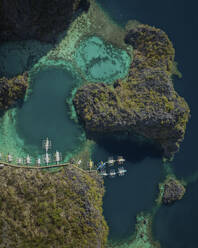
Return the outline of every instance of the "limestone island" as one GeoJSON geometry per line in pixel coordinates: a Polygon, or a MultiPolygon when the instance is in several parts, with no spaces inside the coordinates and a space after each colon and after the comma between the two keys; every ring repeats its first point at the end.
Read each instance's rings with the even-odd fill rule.
{"type": "Polygon", "coordinates": [[[79,120],[84,127],[87,133],[93,133],[98,135],[127,133],[129,137],[134,133],[149,139],[160,145],[164,157],[170,159],[179,150],[179,146],[184,138],[185,131],[189,116],[190,111],[187,103],[174,89],[172,79],[175,69],[175,64],[174,60],[175,52],[172,44],[167,35],[162,30],[146,25],[136,25],[126,32],[125,38],[125,42],[133,47],[132,60],[128,75],[125,79],[116,81],[109,85],[102,83],[89,83],[79,88],[73,101],[79,120]]]}
{"type": "Polygon", "coordinates": [[[163,204],[168,205],[166,204],[171,204],[177,201],[182,199],[186,191],[186,190],[183,184],[178,180],[172,177],[167,177],[165,181],[161,184],[159,185],[160,193],[160,197],[163,204]]]}
{"type": "Polygon", "coordinates": [[[83,172],[73,166],[69,166],[56,173],[51,173],[48,171],[16,169],[7,167],[0,171],[0,180],[1,184],[0,193],[0,247],[9,248],[13,247],[18,248],[35,248],[60,247],[75,248],[79,247],[100,248],[104,248],[107,239],[108,229],[102,213],[102,198],[104,193],[103,182],[97,175],[93,173],[83,172]]]}

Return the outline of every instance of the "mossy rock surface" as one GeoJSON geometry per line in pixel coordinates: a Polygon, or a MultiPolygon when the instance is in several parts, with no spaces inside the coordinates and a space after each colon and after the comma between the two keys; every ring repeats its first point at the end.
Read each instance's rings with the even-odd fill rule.
{"type": "Polygon", "coordinates": [[[170,178],[164,182],[163,186],[164,190],[162,198],[163,203],[165,204],[169,204],[174,203],[174,202],[182,199],[186,191],[185,187],[183,185],[180,181],[173,178],[170,178]]]}
{"type": "Polygon", "coordinates": [[[22,1],[18,0],[13,1],[11,0],[5,1],[0,1],[0,41],[18,40],[35,39],[43,41],[52,41],[56,38],[57,34],[65,30],[69,23],[79,10],[88,10],[89,6],[89,0],[42,0],[38,1],[30,0],[26,0],[22,1]]]}
{"type": "Polygon", "coordinates": [[[106,223],[102,214],[102,199],[104,192],[103,183],[98,176],[83,172],[76,168],[70,166],[56,173],[44,172],[32,170],[5,168],[0,171],[0,180],[1,184],[0,195],[0,248],[7,248],[13,247],[20,248],[50,248],[54,247],[59,248],[101,248],[105,247],[108,231],[106,223]]]}
{"type": "Polygon", "coordinates": [[[26,90],[28,86],[28,77],[27,73],[23,73],[25,74],[9,79],[8,79],[5,77],[0,78],[0,111],[4,111],[13,106],[16,105],[17,102],[22,101],[25,95],[26,90]]]}
{"type": "Polygon", "coordinates": [[[133,61],[130,68],[128,79],[116,81],[111,87],[104,84],[92,84],[85,85],[78,90],[73,101],[80,121],[84,126],[87,132],[91,132],[102,133],[107,132],[112,133],[121,132],[136,133],[152,140],[160,144],[164,152],[165,157],[170,158],[179,149],[179,145],[184,137],[187,122],[189,118],[189,108],[185,100],[176,93],[173,86],[171,75],[172,65],[174,61],[174,50],[171,43],[166,34],[162,31],[146,25],[140,25],[133,30],[129,31],[130,37],[128,40],[135,48],[133,56],[133,61]],[[144,46],[147,46],[148,41],[148,47],[144,49],[144,46]]]}

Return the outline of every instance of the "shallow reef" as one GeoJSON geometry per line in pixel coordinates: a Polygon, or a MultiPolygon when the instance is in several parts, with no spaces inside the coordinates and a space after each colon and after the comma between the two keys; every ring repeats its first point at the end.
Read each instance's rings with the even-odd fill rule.
{"type": "Polygon", "coordinates": [[[87,132],[94,132],[99,134],[107,132],[110,133],[123,132],[134,133],[152,140],[161,146],[165,157],[170,159],[179,148],[179,145],[182,141],[184,137],[187,121],[188,122],[190,110],[186,101],[175,92],[172,81],[172,70],[174,62],[174,49],[170,41],[165,33],[159,29],[142,24],[137,26],[126,34],[125,41],[133,46],[133,60],[129,72],[128,77],[122,80],[118,80],[108,87],[106,84],[94,84],[92,83],[85,85],[78,90],[73,101],[80,121],[84,126],[87,132]]]}
{"type": "Polygon", "coordinates": [[[87,248],[102,248],[106,242],[108,232],[108,228],[102,214],[102,198],[104,193],[103,182],[97,175],[84,172],[72,166],[69,166],[56,173],[51,173],[48,171],[42,172],[40,171],[5,168],[0,171],[1,190],[0,197],[0,247],[5,248],[15,247],[18,248],[40,248],[55,247],[59,248],[63,247],[72,248],[76,247],[87,248]]]}
{"type": "Polygon", "coordinates": [[[151,214],[141,213],[137,215],[136,219],[136,223],[135,232],[133,236],[127,240],[123,241],[119,243],[109,242],[108,247],[109,248],[160,248],[160,245],[158,241],[154,241],[152,237],[152,216],[151,214]]]}
{"type": "Polygon", "coordinates": [[[8,79],[5,77],[0,78],[0,111],[4,111],[11,107],[12,107],[18,103],[19,101],[23,101],[24,95],[25,97],[26,90],[28,86],[28,75],[27,73],[23,73],[25,74],[21,75],[8,79]]]}

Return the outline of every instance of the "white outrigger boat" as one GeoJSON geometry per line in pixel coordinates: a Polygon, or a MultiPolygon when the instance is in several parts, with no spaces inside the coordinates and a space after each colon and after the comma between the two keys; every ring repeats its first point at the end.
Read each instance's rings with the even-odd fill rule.
{"type": "Polygon", "coordinates": [[[110,166],[113,165],[115,165],[113,164],[117,161],[112,158],[114,157],[109,157],[107,162],[110,166]]]}
{"type": "Polygon", "coordinates": [[[108,174],[105,170],[103,171],[102,172],[101,170],[100,175],[105,177],[109,175],[108,174]]]}
{"type": "Polygon", "coordinates": [[[125,161],[125,160],[122,156],[118,156],[117,161],[119,164],[123,164],[125,161]]]}
{"type": "Polygon", "coordinates": [[[120,167],[119,169],[118,167],[118,175],[120,176],[124,176],[127,171],[127,170],[123,168],[125,167],[120,167]]]}
{"type": "Polygon", "coordinates": [[[112,170],[110,170],[109,176],[113,178],[114,177],[116,176],[116,172],[113,168],[112,170]]]}
{"type": "Polygon", "coordinates": [[[29,155],[27,155],[26,159],[26,163],[27,165],[31,164],[31,159],[29,155]]]}
{"type": "Polygon", "coordinates": [[[50,154],[46,153],[44,156],[44,160],[47,165],[50,163],[50,154]]]}
{"type": "Polygon", "coordinates": [[[51,150],[51,145],[52,147],[51,142],[48,138],[47,136],[46,140],[43,140],[42,145],[46,152],[47,153],[50,148],[51,150]]]}
{"type": "Polygon", "coordinates": [[[14,160],[13,159],[11,154],[8,154],[8,163],[10,163],[14,160]]]}
{"type": "Polygon", "coordinates": [[[55,153],[55,162],[58,164],[61,160],[61,153],[57,151],[55,153]]]}
{"type": "Polygon", "coordinates": [[[37,165],[40,166],[41,164],[41,159],[39,157],[37,160],[37,165]]]}
{"type": "Polygon", "coordinates": [[[19,165],[23,164],[23,159],[22,158],[18,158],[17,161],[18,166],[19,165]]]}

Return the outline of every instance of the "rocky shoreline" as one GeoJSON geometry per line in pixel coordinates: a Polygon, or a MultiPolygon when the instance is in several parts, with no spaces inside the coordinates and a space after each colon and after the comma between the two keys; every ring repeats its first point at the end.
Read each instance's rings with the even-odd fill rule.
{"type": "Polygon", "coordinates": [[[125,41],[134,47],[133,60],[129,71],[128,76],[125,80],[118,80],[111,86],[101,83],[91,83],[85,85],[78,90],[73,101],[79,120],[85,128],[87,132],[92,132],[101,135],[105,133],[118,133],[122,132],[135,133],[139,135],[150,139],[160,145],[163,150],[164,157],[169,159],[179,150],[179,146],[184,137],[186,127],[190,114],[189,107],[184,98],[180,97],[174,89],[172,79],[172,72],[174,61],[174,49],[168,37],[162,30],[146,25],[139,25],[126,33],[125,41]]]}

